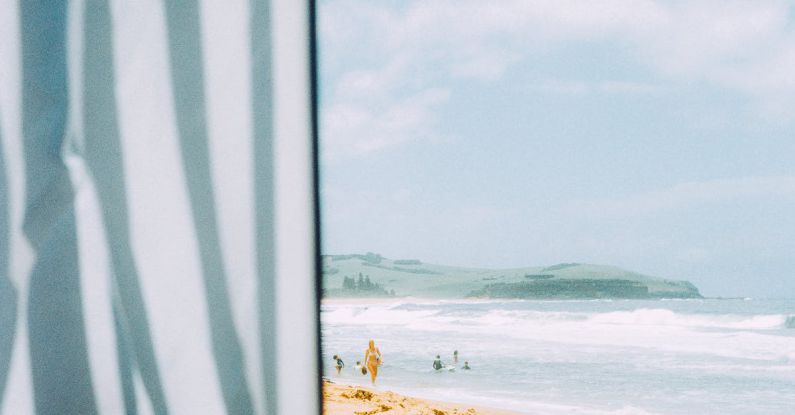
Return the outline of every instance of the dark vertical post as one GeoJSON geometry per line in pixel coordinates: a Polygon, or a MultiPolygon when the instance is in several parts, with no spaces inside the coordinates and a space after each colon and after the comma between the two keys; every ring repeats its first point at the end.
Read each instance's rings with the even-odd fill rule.
{"type": "Polygon", "coordinates": [[[319,85],[319,58],[317,32],[318,19],[317,12],[317,2],[313,0],[308,0],[309,48],[310,74],[310,108],[312,144],[312,200],[314,216],[315,250],[315,311],[317,318],[316,332],[317,346],[317,367],[320,374],[318,378],[318,394],[317,398],[320,402],[319,406],[322,412],[323,388],[322,376],[323,372],[322,355],[322,328],[320,322],[320,310],[323,288],[322,267],[322,232],[320,190],[321,181],[320,177],[319,134],[319,85]]]}

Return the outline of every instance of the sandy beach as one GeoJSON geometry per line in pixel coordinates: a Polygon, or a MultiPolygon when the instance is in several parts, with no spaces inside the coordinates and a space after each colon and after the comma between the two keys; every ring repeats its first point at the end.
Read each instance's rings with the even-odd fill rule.
{"type": "Polygon", "coordinates": [[[376,414],[391,415],[518,415],[514,412],[461,404],[439,402],[400,395],[389,391],[382,391],[366,387],[333,383],[324,380],[323,387],[323,415],[372,415],[376,414]]]}

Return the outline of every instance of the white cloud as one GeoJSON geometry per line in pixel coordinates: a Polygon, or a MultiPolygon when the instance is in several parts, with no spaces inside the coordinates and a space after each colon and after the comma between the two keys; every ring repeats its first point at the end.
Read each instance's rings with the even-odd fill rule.
{"type": "Polygon", "coordinates": [[[753,2],[733,0],[711,0],[695,2],[610,0],[597,2],[584,0],[538,0],[500,2],[456,1],[415,2],[386,20],[388,44],[392,50],[410,49],[421,50],[445,49],[445,58],[453,57],[452,66],[456,65],[456,57],[482,55],[485,61],[495,56],[521,56],[530,51],[554,47],[562,42],[601,41],[631,45],[641,60],[662,74],[692,80],[702,80],[747,92],[770,92],[769,88],[795,87],[795,30],[790,23],[793,3],[783,0],[770,0],[753,2]]]}
{"type": "Polygon", "coordinates": [[[795,27],[791,23],[795,3],[784,0],[747,1],[737,0],[674,1],[574,0],[552,0],[487,2],[476,0],[413,1],[392,7],[372,2],[333,0],[321,5],[321,45],[331,90],[324,102],[326,115],[323,127],[328,152],[335,156],[359,155],[435,135],[433,111],[445,100],[423,98],[433,90],[450,90],[452,80],[499,81],[509,69],[532,57],[543,58],[543,52],[574,43],[620,45],[661,82],[647,85],[622,78],[589,82],[559,79],[528,87],[573,94],[590,93],[656,94],[663,90],[662,85],[707,85],[744,96],[755,113],[767,121],[788,122],[795,120],[795,27]],[[421,106],[414,111],[405,107],[413,103],[421,106]],[[397,119],[406,114],[411,120],[397,119]]]}
{"type": "Polygon", "coordinates": [[[508,67],[521,59],[521,54],[495,48],[490,50],[483,50],[479,48],[474,48],[463,54],[457,61],[451,64],[450,73],[459,78],[472,78],[487,81],[495,81],[501,77],[508,67]]]}
{"type": "Polygon", "coordinates": [[[403,143],[421,138],[429,135],[433,124],[433,111],[450,97],[448,89],[430,88],[396,101],[385,99],[370,99],[370,104],[362,104],[355,100],[333,103],[322,112],[322,124],[321,135],[323,147],[323,155],[326,161],[334,161],[347,156],[359,156],[396,146],[403,143]]]}

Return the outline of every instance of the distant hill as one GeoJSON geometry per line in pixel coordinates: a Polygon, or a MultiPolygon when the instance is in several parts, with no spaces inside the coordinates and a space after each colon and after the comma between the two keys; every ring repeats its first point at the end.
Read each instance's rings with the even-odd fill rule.
{"type": "Polygon", "coordinates": [[[701,298],[699,291],[694,285],[686,281],[670,280],[645,275],[612,266],[574,263],[565,263],[548,266],[505,269],[490,269],[468,268],[428,264],[416,259],[402,259],[392,260],[375,253],[344,255],[323,255],[323,293],[325,297],[374,297],[407,296],[434,298],[503,298],[558,299],[628,298],[647,299],[670,298],[701,298]]]}

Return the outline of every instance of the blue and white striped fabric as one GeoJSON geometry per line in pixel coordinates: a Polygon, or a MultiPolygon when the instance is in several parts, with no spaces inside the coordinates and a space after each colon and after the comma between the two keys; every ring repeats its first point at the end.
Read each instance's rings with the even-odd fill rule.
{"type": "Polygon", "coordinates": [[[317,414],[318,392],[314,198],[309,3],[285,0],[0,0],[0,414],[317,414]]]}

